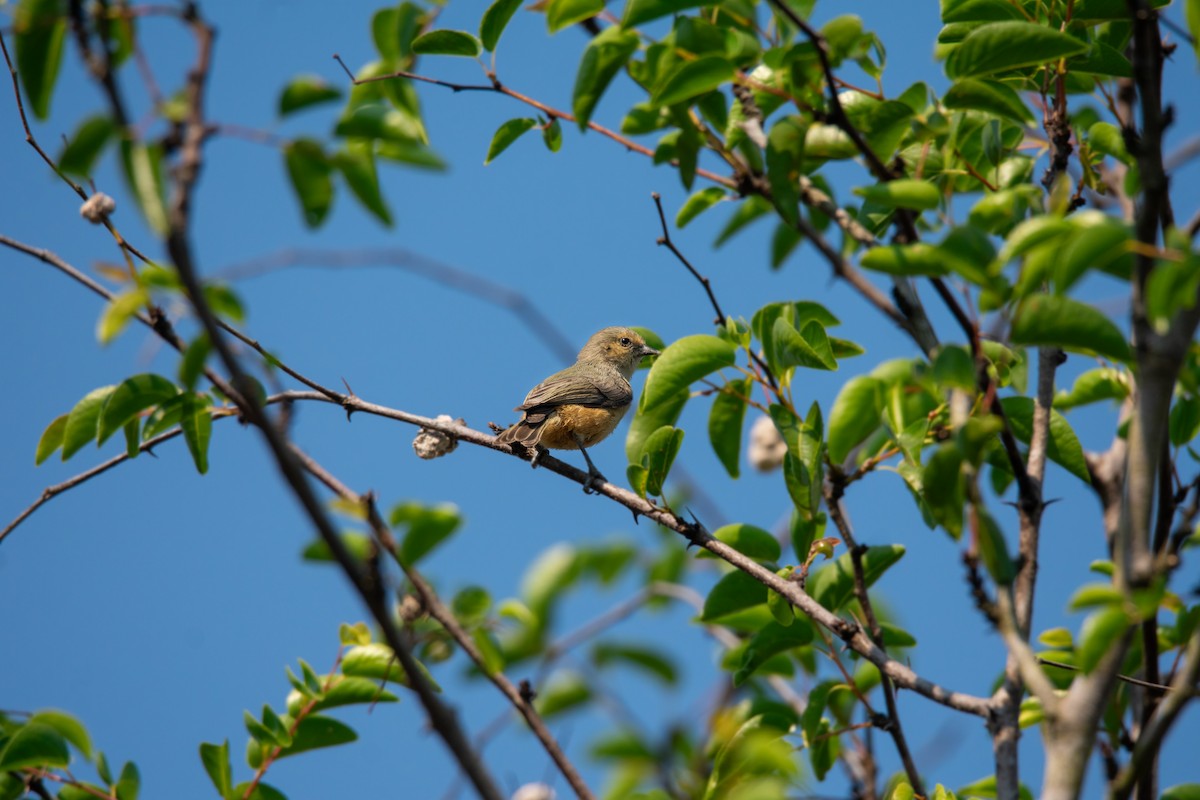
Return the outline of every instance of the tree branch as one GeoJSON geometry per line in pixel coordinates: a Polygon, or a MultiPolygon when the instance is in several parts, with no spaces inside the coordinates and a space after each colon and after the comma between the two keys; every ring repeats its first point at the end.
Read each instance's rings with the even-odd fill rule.
{"type": "Polygon", "coordinates": [[[439,623],[480,670],[500,691],[525,719],[530,728],[581,800],[593,800],[594,797],[574,766],[567,758],[533,706],[530,698],[523,694],[502,672],[492,669],[469,635],[416,569],[404,563],[400,556],[398,546],[390,530],[380,516],[372,494],[360,495],[347,487],[296,446],[290,447],[305,470],[344,500],[365,509],[367,521],[380,547],[391,554],[416,592],[425,611],[439,623]]]}

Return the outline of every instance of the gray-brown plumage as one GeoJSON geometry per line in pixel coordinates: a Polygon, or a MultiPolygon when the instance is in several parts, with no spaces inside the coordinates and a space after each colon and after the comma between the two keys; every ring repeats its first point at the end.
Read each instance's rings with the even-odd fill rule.
{"type": "Polygon", "coordinates": [[[534,453],[532,463],[534,467],[543,449],[581,449],[588,464],[590,479],[584,490],[589,491],[593,481],[604,479],[593,464],[586,450],[611,434],[630,406],[633,394],[629,380],[643,358],[659,354],[639,334],[629,328],[609,327],[594,334],[580,351],[575,364],[547,378],[532,389],[517,410],[523,412],[522,419],[498,435],[499,442],[521,445],[534,453]]]}

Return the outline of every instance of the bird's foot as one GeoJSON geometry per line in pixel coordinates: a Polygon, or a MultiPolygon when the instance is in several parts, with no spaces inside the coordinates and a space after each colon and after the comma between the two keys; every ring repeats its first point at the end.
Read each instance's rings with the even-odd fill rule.
{"type": "Polygon", "coordinates": [[[531,468],[535,469],[539,466],[539,462],[541,458],[547,451],[544,447],[538,445],[530,449],[531,456],[530,460],[531,468]]]}
{"type": "Polygon", "coordinates": [[[601,473],[593,468],[589,470],[588,478],[583,485],[583,493],[590,494],[597,493],[601,484],[607,482],[606,477],[601,473]]]}

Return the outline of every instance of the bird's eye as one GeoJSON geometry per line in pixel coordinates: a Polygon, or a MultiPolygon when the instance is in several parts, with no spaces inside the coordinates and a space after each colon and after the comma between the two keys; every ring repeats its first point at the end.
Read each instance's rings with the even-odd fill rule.
{"type": "Polygon", "coordinates": [[[632,342],[628,337],[623,337],[619,339],[619,342],[622,346],[627,347],[631,346],[632,342]]]}

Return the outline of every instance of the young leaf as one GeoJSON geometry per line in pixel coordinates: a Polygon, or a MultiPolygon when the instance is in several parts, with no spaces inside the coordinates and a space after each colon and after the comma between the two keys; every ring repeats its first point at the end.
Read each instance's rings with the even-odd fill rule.
{"type": "Polygon", "coordinates": [[[502,34],[521,3],[521,0],[495,0],[489,7],[481,20],[479,35],[483,48],[490,52],[494,52],[502,34]]]}
{"type": "Polygon", "coordinates": [[[459,528],[462,522],[462,518],[457,507],[452,504],[447,503],[429,507],[414,503],[405,503],[393,509],[389,520],[392,526],[407,525],[408,529],[399,548],[398,557],[402,564],[413,566],[459,528]]]}
{"type": "Polygon", "coordinates": [[[558,152],[561,148],[562,144],[562,130],[560,121],[558,117],[553,117],[547,124],[542,127],[543,140],[548,150],[554,153],[558,152]]]}
{"type": "Polygon", "coordinates": [[[413,53],[427,55],[440,55],[476,57],[480,54],[482,46],[479,40],[469,33],[463,31],[443,29],[428,31],[415,39],[412,44],[413,53]]]}
{"type": "Polygon", "coordinates": [[[64,427],[62,443],[62,460],[66,461],[86,444],[95,440],[97,435],[98,423],[102,409],[111,394],[116,389],[116,385],[97,388],[87,394],[69,413],[64,427]]]}
{"type": "Polygon", "coordinates": [[[1119,605],[1111,605],[1095,612],[1086,619],[1080,633],[1076,665],[1085,673],[1090,673],[1109,650],[1111,646],[1128,628],[1130,621],[1123,607],[1119,605]]]}
{"type": "Polygon", "coordinates": [[[38,442],[35,453],[35,465],[39,465],[62,446],[69,414],[62,414],[53,420],[44,431],[38,442]]]}
{"type": "Polygon", "coordinates": [[[623,27],[627,28],[642,24],[686,9],[705,5],[709,0],[629,0],[625,7],[625,12],[621,23],[623,27]]]}
{"type": "Polygon", "coordinates": [[[801,331],[797,331],[795,327],[785,319],[781,317],[774,321],[773,331],[775,354],[774,363],[783,369],[797,366],[821,370],[837,370],[837,364],[833,357],[829,340],[822,326],[814,320],[806,323],[801,331]]]}
{"type": "Polygon", "coordinates": [[[733,677],[734,686],[741,686],[761,666],[774,656],[811,643],[814,637],[813,630],[806,620],[798,618],[786,626],[776,623],[772,623],[755,633],[744,650],[741,664],[733,677]]]}
{"type": "Polygon", "coordinates": [[[1002,82],[976,79],[964,79],[953,84],[942,97],[942,104],[952,110],[974,110],[999,115],[1020,124],[1031,124],[1034,118],[1032,113],[1014,89],[1002,82]]]}
{"type": "Polygon", "coordinates": [[[935,246],[922,242],[901,245],[884,245],[871,248],[860,259],[861,267],[893,275],[911,276],[920,275],[941,276],[947,274],[948,267],[944,253],[935,246]]]}
{"type": "Polygon", "coordinates": [[[490,163],[508,147],[525,133],[532,129],[538,122],[533,118],[515,118],[507,121],[498,128],[491,141],[484,163],[486,165],[490,163]]]}
{"type": "Polygon", "coordinates": [[[145,373],[130,377],[117,386],[109,396],[102,409],[98,422],[97,442],[102,445],[109,437],[142,412],[163,402],[180,393],[179,389],[168,379],[152,373],[145,373]]]}

